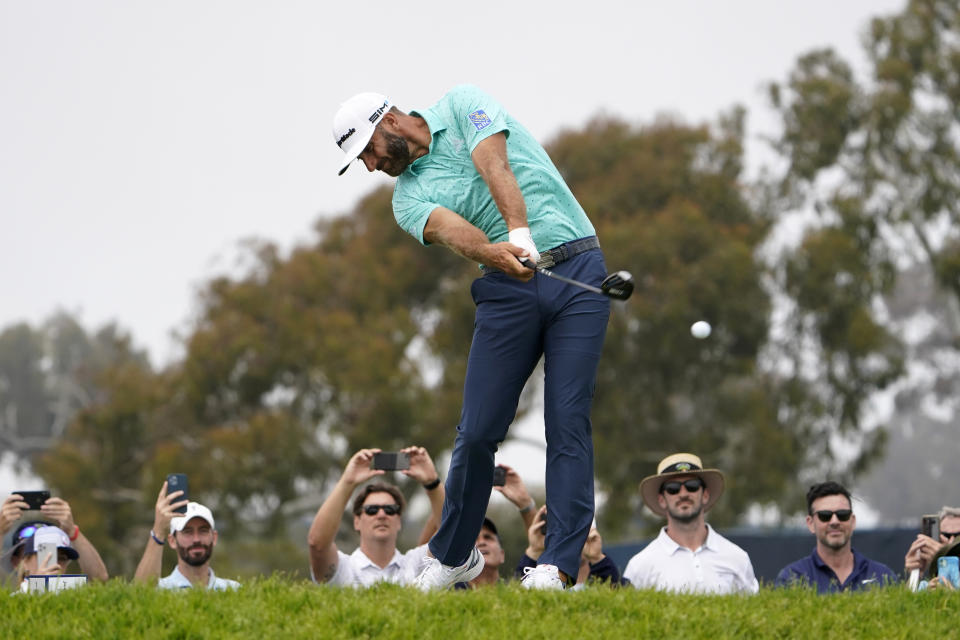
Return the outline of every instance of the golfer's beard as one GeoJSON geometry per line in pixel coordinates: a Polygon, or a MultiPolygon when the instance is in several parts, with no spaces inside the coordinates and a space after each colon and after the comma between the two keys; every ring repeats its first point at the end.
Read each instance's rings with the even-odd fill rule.
{"type": "Polygon", "coordinates": [[[701,515],[703,507],[702,502],[692,510],[688,512],[675,511],[674,509],[668,509],[670,515],[672,519],[680,523],[686,524],[694,521],[701,515]]]}
{"type": "Polygon", "coordinates": [[[386,147],[388,160],[384,165],[383,171],[393,177],[397,177],[402,174],[410,163],[410,153],[405,138],[383,131],[383,136],[386,141],[386,147]]]}
{"type": "Polygon", "coordinates": [[[201,566],[208,562],[212,555],[213,545],[194,545],[193,547],[187,548],[178,547],[178,552],[181,559],[191,566],[201,566]],[[198,557],[190,556],[190,550],[198,547],[204,549],[204,553],[198,557]]]}

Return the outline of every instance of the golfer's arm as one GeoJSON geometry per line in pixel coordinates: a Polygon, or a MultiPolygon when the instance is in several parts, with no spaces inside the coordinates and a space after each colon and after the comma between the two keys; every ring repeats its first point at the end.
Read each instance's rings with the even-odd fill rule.
{"type": "Polygon", "coordinates": [[[308,543],[311,566],[315,579],[319,582],[328,582],[336,572],[339,560],[336,546],[334,541],[342,515],[354,487],[341,478],[330,495],[320,507],[311,525],[308,535],[308,543]]]}
{"type": "Polygon", "coordinates": [[[437,207],[431,213],[424,228],[423,235],[424,239],[431,243],[443,245],[460,255],[476,262],[484,262],[485,253],[490,245],[486,234],[456,213],[444,207],[437,207]]]}
{"type": "Polygon", "coordinates": [[[472,153],[472,160],[478,172],[484,180],[509,230],[528,226],[526,207],[521,190],[509,163],[506,145],[506,135],[501,132],[492,135],[480,142],[472,153]]]}

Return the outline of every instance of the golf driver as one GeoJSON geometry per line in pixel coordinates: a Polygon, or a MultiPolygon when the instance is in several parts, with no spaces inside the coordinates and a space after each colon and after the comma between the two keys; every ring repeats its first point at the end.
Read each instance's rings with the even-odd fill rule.
{"type": "Polygon", "coordinates": [[[520,258],[519,261],[528,268],[533,269],[546,276],[617,300],[627,300],[632,294],[634,287],[632,276],[628,271],[619,271],[607,276],[598,287],[559,275],[543,267],[539,266],[528,258],[520,258]]]}

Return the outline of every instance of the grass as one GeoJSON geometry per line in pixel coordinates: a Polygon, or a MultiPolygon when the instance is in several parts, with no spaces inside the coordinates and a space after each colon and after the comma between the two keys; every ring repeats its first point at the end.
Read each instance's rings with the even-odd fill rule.
{"type": "Polygon", "coordinates": [[[953,638],[960,606],[960,594],[940,592],[910,594],[899,588],[821,597],[808,590],[765,590],[754,596],[692,596],[600,588],[575,593],[527,592],[514,583],[480,591],[422,594],[411,589],[385,585],[367,590],[325,588],[275,577],[252,581],[236,592],[164,591],[117,581],[53,595],[0,596],[0,638],[233,638],[607,638],[828,638],[953,638]]]}

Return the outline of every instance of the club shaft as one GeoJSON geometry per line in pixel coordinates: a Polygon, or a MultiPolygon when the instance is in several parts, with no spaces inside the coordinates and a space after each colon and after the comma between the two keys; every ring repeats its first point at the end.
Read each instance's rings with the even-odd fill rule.
{"type": "Polygon", "coordinates": [[[530,260],[526,258],[520,261],[528,267],[532,265],[538,272],[544,275],[558,280],[568,284],[582,288],[589,291],[603,295],[607,295],[602,289],[576,280],[559,275],[543,267],[536,265],[530,260]]]}

